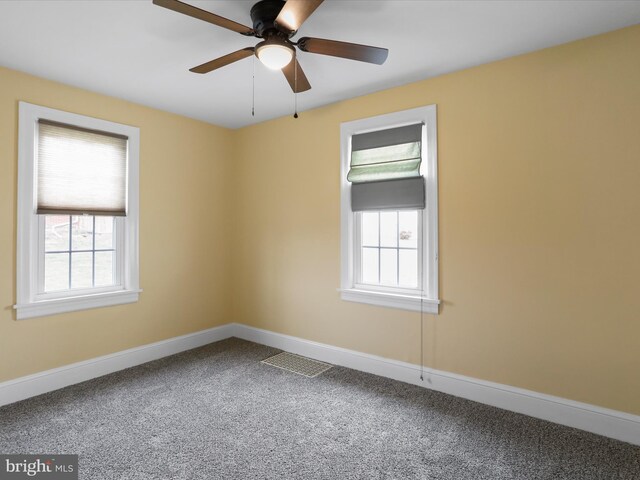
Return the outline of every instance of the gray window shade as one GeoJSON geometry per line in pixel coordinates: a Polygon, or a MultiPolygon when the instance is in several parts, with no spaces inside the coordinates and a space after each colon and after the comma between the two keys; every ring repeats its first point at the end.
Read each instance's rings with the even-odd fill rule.
{"type": "Polygon", "coordinates": [[[425,185],[423,177],[413,177],[413,178],[356,184],[354,183],[351,188],[351,199],[352,211],[378,210],[393,209],[425,209],[425,185]]]}
{"type": "Polygon", "coordinates": [[[400,208],[412,208],[421,209],[425,208],[425,191],[424,180],[420,174],[421,157],[422,123],[355,135],[352,138],[352,147],[350,169],[346,179],[353,184],[351,189],[352,211],[400,208]]]}
{"type": "Polygon", "coordinates": [[[37,214],[83,214],[121,216],[126,216],[127,168],[127,137],[120,135],[91,130],[41,119],[38,123],[37,196],[37,214]]]}

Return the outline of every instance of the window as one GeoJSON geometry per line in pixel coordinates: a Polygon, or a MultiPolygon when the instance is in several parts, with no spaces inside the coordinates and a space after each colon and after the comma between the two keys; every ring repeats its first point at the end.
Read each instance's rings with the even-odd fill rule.
{"type": "Polygon", "coordinates": [[[437,189],[436,109],[434,105],[341,124],[341,245],[342,249],[341,270],[341,295],[344,300],[438,314],[437,189]]]}
{"type": "Polygon", "coordinates": [[[18,194],[17,319],[28,318],[84,309],[134,302],[138,300],[138,170],[139,130],[133,127],[20,102],[18,194]]]}

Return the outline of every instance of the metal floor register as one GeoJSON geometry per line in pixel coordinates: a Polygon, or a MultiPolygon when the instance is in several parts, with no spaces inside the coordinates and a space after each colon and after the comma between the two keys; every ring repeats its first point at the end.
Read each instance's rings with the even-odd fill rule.
{"type": "Polygon", "coordinates": [[[315,377],[330,369],[333,365],[311,359],[287,352],[282,352],[260,362],[262,363],[311,378],[315,377]]]}

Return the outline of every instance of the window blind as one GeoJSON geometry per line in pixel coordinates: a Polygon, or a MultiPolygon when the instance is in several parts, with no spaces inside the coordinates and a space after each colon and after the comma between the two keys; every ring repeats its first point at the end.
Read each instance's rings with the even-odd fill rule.
{"type": "Polygon", "coordinates": [[[352,150],[350,168],[346,179],[353,184],[351,188],[351,199],[352,211],[374,210],[404,208],[425,209],[425,191],[424,180],[420,173],[423,123],[354,135],[351,142],[352,150]]]}
{"type": "Polygon", "coordinates": [[[125,216],[127,203],[127,136],[86,129],[70,125],[39,119],[38,124],[37,196],[37,214],[79,214],[125,216]]]}

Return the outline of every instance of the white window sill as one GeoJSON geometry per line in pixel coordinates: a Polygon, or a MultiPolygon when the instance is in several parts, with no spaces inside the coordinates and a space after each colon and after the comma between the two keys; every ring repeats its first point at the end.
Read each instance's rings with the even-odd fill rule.
{"type": "Polygon", "coordinates": [[[439,308],[440,300],[436,299],[430,299],[414,295],[408,295],[366,290],[358,289],[340,289],[342,300],[393,308],[435,314],[439,314],[439,308]]]}
{"type": "Polygon", "coordinates": [[[123,290],[114,292],[102,293],[55,299],[40,300],[30,303],[14,305],[18,320],[51,315],[68,312],[110,306],[138,302],[139,293],[143,290],[123,290]]]}

